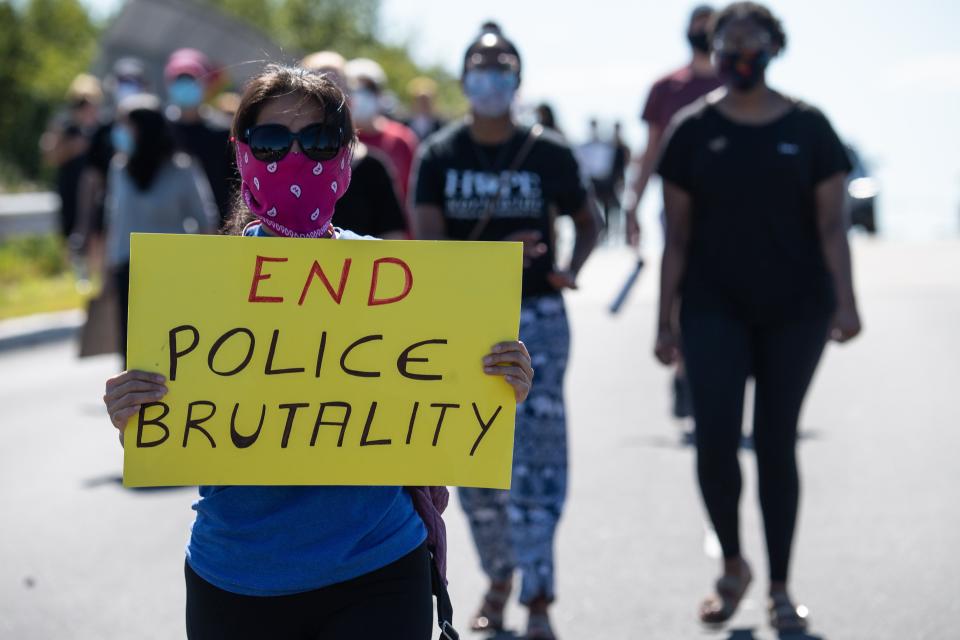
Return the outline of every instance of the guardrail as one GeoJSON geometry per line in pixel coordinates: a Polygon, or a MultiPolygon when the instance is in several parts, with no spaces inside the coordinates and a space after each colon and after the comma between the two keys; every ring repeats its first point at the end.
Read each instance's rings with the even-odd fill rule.
{"type": "Polygon", "coordinates": [[[58,228],[58,213],[60,205],[59,196],[53,192],[37,192],[33,193],[0,194],[0,239],[16,235],[53,232],[58,228]]]}

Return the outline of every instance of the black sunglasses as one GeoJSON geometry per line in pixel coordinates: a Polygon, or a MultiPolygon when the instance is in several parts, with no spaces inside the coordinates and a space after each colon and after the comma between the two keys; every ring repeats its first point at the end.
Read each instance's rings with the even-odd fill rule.
{"type": "Polygon", "coordinates": [[[293,132],[284,125],[274,124],[259,125],[246,129],[240,139],[250,146],[253,156],[262,162],[276,162],[283,158],[290,150],[295,139],[306,156],[312,160],[320,161],[332,159],[338,154],[344,143],[344,135],[342,126],[318,123],[307,126],[297,132],[293,132]]]}

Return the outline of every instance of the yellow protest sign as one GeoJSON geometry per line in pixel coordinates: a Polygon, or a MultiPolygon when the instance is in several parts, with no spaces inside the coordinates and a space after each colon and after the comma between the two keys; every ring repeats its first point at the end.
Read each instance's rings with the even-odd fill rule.
{"type": "Polygon", "coordinates": [[[130,314],[128,345],[128,368],[163,373],[170,392],[158,402],[145,404],[125,430],[124,482],[125,486],[329,484],[338,485],[450,485],[510,488],[515,404],[512,388],[501,378],[483,373],[482,358],[494,343],[518,338],[522,246],[512,243],[367,241],[134,234],[131,240],[130,314]]]}

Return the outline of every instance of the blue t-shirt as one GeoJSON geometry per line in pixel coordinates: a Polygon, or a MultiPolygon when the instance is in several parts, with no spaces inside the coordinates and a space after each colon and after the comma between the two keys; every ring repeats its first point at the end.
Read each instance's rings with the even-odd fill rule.
{"type": "MultiPolygon", "coordinates": [[[[196,515],[187,549],[187,562],[198,575],[215,586],[234,593],[257,596],[273,596],[304,592],[351,579],[377,570],[403,557],[421,545],[426,538],[426,529],[407,492],[401,487],[307,486],[201,486],[199,500],[193,505],[196,515]]],[[[338,229],[335,238],[360,239],[358,235],[338,229]]],[[[243,235],[263,235],[259,227],[251,227],[243,235]]]]}

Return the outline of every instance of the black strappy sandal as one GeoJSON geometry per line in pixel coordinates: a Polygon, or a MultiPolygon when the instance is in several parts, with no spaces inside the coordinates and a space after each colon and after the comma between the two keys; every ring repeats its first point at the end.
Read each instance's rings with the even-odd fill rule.
{"type": "Polygon", "coordinates": [[[701,622],[707,625],[719,625],[728,621],[736,612],[752,580],[752,575],[748,565],[744,562],[742,575],[725,574],[717,580],[715,586],[715,594],[706,599],[701,605],[699,615],[701,622]]]}
{"type": "Polygon", "coordinates": [[[510,589],[504,590],[495,589],[491,587],[485,594],[480,608],[471,621],[470,627],[473,631],[484,632],[495,632],[504,630],[504,611],[510,596],[510,589]]]}
{"type": "Polygon", "coordinates": [[[808,616],[809,612],[806,606],[800,605],[794,605],[787,593],[777,593],[771,597],[768,606],[770,626],[780,633],[796,633],[805,632],[809,626],[808,616]]]}
{"type": "Polygon", "coordinates": [[[558,640],[551,626],[549,617],[547,613],[531,613],[528,619],[528,623],[525,638],[528,640],[558,640]]]}

